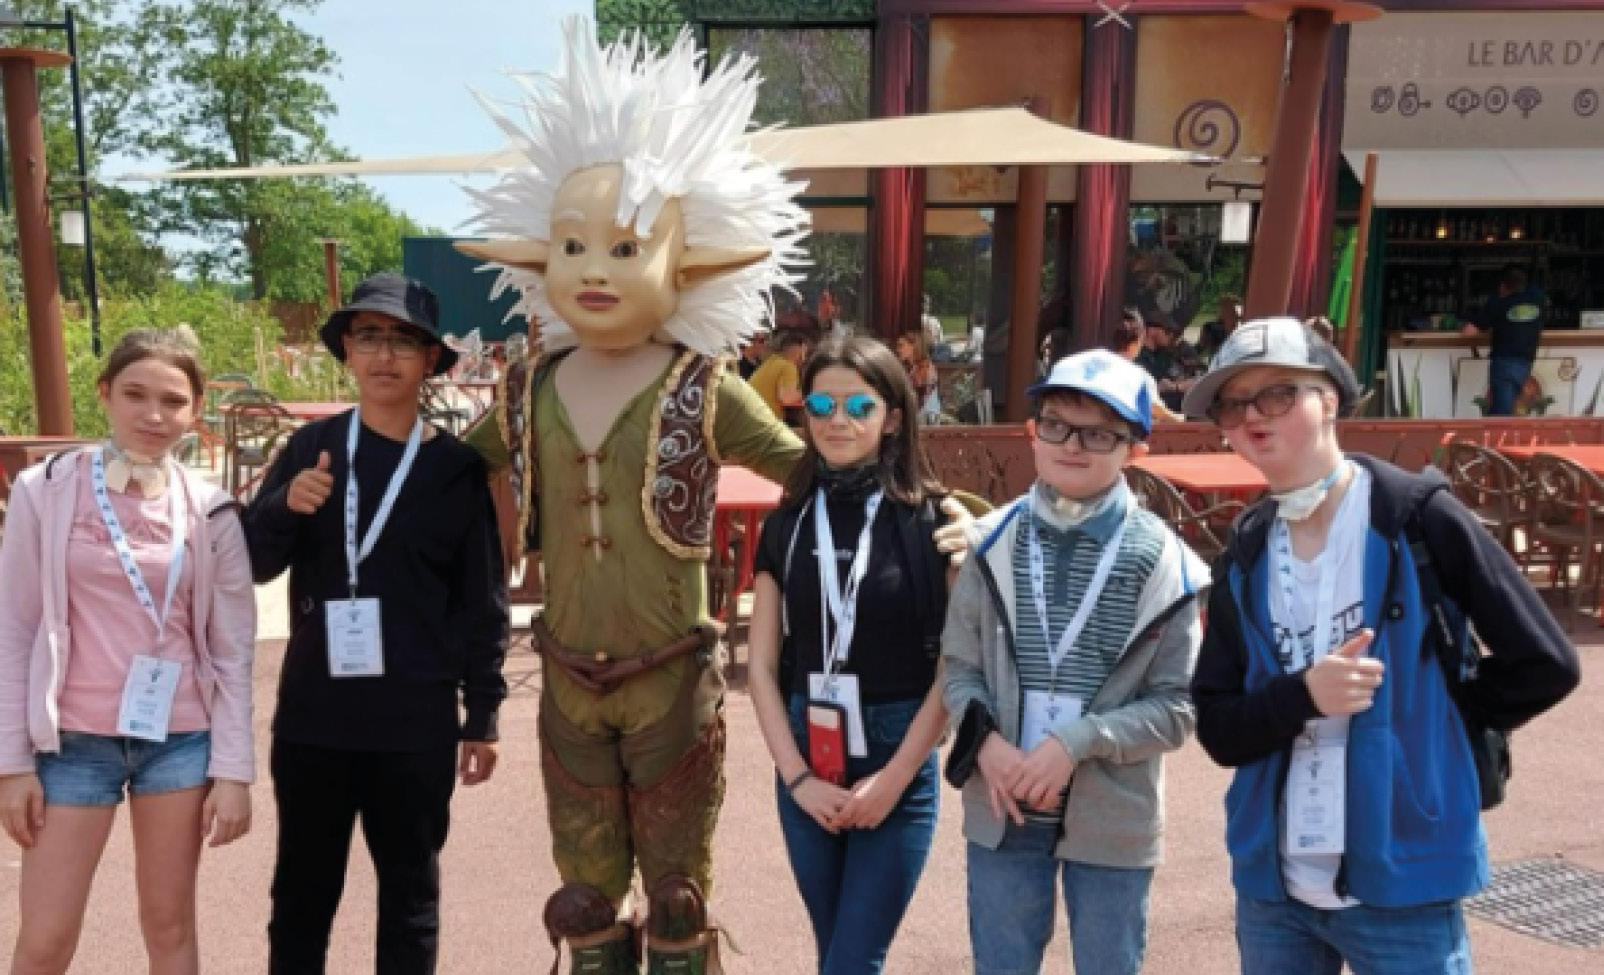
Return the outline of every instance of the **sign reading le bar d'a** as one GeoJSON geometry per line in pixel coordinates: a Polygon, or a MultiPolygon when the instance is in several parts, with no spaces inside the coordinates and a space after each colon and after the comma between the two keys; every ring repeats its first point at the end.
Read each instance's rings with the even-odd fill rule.
{"type": "Polygon", "coordinates": [[[1598,148],[1604,138],[1604,11],[1592,12],[1470,13],[1400,13],[1352,27],[1344,145],[1369,150],[1432,148],[1537,149],[1598,148]]]}

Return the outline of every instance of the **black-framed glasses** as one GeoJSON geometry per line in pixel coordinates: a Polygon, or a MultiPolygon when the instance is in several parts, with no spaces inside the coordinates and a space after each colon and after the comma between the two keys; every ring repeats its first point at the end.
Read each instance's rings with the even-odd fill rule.
{"type": "Polygon", "coordinates": [[[1084,451],[1096,454],[1108,454],[1114,452],[1120,445],[1134,442],[1134,438],[1129,434],[1104,427],[1074,425],[1051,415],[1043,415],[1035,418],[1035,436],[1045,443],[1060,445],[1067,443],[1071,437],[1076,438],[1084,451]]]}
{"type": "Polygon", "coordinates": [[[1296,383],[1282,383],[1264,387],[1249,397],[1238,398],[1218,397],[1205,413],[1221,428],[1230,429],[1241,425],[1246,419],[1247,410],[1250,405],[1263,417],[1267,419],[1281,416],[1289,412],[1296,403],[1300,394],[1307,391],[1325,392],[1319,385],[1296,383]]]}
{"type": "Polygon", "coordinates": [[[840,397],[821,392],[814,392],[804,398],[803,405],[808,415],[814,419],[827,420],[833,417],[839,405],[849,419],[857,421],[866,420],[872,416],[879,404],[875,397],[866,393],[855,393],[840,397]]]}
{"type": "Polygon", "coordinates": [[[387,346],[396,358],[414,358],[422,355],[427,345],[427,341],[422,336],[412,332],[402,331],[387,331],[375,329],[361,329],[352,333],[352,343],[357,352],[369,355],[378,354],[387,346]]]}

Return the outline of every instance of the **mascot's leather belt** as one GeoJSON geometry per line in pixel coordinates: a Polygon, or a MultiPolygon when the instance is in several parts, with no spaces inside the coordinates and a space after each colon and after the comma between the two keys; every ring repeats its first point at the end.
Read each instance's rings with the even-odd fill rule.
{"type": "Polygon", "coordinates": [[[711,655],[716,648],[722,631],[716,624],[709,623],[699,626],[682,638],[638,657],[616,660],[603,653],[585,655],[568,650],[554,637],[541,616],[536,615],[531,625],[535,646],[545,659],[560,668],[571,680],[590,693],[600,695],[608,694],[632,678],[690,653],[698,651],[711,655]]]}

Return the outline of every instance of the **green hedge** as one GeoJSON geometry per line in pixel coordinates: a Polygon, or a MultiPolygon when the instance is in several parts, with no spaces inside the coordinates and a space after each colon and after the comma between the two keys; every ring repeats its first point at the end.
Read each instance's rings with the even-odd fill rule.
{"type": "MultiPolygon", "coordinates": [[[[101,308],[103,349],[108,352],[123,334],[136,328],[167,328],[186,323],[200,339],[207,375],[241,374],[286,400],[317,400],[343,396],[349,392],[343,371],[320,349],[301,357],[300,375],[294,377],[278,352],[282,335],[280,324],[255,303],[241,303],[220,289],[173,284],[146,298],[106,301],[101,308]]],[[[0,312],[0,430],[15,436],[37,433],[27,325],[24,308],[16,304],[0,312]]],[[[69,312],[64,321],[70,387],[72,391],[75,434],[86,437],[103,436],[107,428],[98,404],[96,382],[103,362],[92,353],[90,324],[87,317],[69,312]]]]}

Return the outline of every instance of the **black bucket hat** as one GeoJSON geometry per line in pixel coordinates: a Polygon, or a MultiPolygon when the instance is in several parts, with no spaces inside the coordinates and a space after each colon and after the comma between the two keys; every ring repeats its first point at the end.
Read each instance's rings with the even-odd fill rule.
{"type": "Polygon", "coordinates": [[[458,360],[458,353],[444,343],[439,323],[439,301],[434,292],[421,282],[393,273],[379,273],[365,280],[356,286],[349,304],[331,314],[320,330],[320,335],[325,345],[338,361],[346,361],[342,338],[349,330],[350,322],[356,312],[365,310],[384,314],[425,332],[441,350],[434,368],[434,375],[440,375],[450,370],[458,360]]]}

